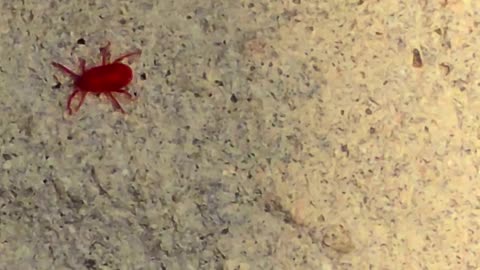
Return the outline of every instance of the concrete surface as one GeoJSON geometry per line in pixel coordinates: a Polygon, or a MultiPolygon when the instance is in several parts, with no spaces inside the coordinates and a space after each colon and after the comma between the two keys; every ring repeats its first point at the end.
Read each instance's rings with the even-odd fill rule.
{"type": "Polygon", "coordinates": [[[480,107],[478,59],[479,30],[477,18],[480,7],[473,1],[340,1],[286,0],[280,1],[148,0],[98,1],[25,0],[0,2],[0,269],[238,269],[479,269],[479,221],[480,107]],[[91,66],[99,63],[99,48],[111,40],[113,56],[140,47],[143,56],[130,63],[136,76],[129,90],[140,98],[134,102],[121,101],[127,116],[114,111],[108,100],[89,95],[77,114],[65,115],[66,101],[72,90],[71,80],[50,66],[52,60],[77,69],[80,56],[91,66]]]}

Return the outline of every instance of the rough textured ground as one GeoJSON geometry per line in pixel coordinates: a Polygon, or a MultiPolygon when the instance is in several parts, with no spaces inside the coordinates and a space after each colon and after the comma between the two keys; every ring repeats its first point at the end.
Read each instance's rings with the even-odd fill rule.
{"type": "Polygon", "coordinates": [[[477,63],[480,31],[476,20],[480,7],[470,1],[321,1],[307,0],[259,1],[227,0],[51,1],[28,0],[0,2],[0,269],[226,269],[479,269],[479,211],[480,79],[477,63]],[[121,101],[128,114],[115,113],[109,101],[89,95],[79,112],[71,117],[64,113],[72,82],[49,64],[53,59],[75,68],[81,56],[91,65],[99,63],[99,48],[111,40],[114,56],[135,48],[143,49],[143,55],[131,64],[136,76],[130,90],[140,98],[134,102],[121,101]],[[413,60],[415,48],[423,63],[413,60]]]}

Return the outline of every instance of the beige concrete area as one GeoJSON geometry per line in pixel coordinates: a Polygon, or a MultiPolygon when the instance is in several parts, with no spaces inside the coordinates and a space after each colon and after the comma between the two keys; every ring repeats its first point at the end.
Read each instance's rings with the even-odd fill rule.
{"type": "Polygon", "coordinates": [[[315,270],[480,269],[480,151],[480,28],[480,3],[473,1],[281,0],[277,1],[211,0],[112,0],[64,1],[63,0],[0,1],[0,270],[61,269],[130,269],[315,270]],[[73,89],[73,81],[53,67],[50,61],[57,61],[79,72],[79,58],[84,58],[89,68],[101,63],[99,48],[111,41],[112,57],[140,48],[142,56],[124,61],[135,73],[128,90],[139,98],[132,102],[117,94],[126,115],[118,112],[105,96],[88,95],[81,109],[71,116],[66,113],[67,100],[73,89]]]}

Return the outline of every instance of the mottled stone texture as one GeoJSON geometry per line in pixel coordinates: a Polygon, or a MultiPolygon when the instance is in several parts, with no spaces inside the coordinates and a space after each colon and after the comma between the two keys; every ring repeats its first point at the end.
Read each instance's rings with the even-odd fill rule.
{"type": "Polygon", "coordinates": [[[45,269],[222,269],[226,270],[269,269],[479,269],[479,230],[480,98],[478,4],[473,1],[348,1],[282,0],[278,1],[208,0],[141,0],[103,1],[20,0],[0,2],[0,269],[16,270],[45,269]],[[114,111],[108,100],[89,95],[79,112],[69,117],[65,112],[67,98],[72,91],[70,79],[51,67],[52,60],[77,68],[78,57],[86,58],[88,67],[99,63],[99,48],[111,40],[113,56],[135,48],[142,49],[143,55],[130,64],[136,76],[129,91],[139,96],[136,102],[120,99],[127,116],[114,111]]]}

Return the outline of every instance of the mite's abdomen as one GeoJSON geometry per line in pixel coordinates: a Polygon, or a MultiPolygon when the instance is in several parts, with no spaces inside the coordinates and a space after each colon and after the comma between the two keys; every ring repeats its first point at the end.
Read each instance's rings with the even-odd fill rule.
{"type": "Polygon", "coordinates": [[[75,83],[75,85],[85,91],[98,92],[104,92],[113,90],[117,90],[122,88],[129,84],[132,79],[133,75],[131,69],[127,66],[121,63],[114,63],[103,66],[94,67],[85,71],[75,83]]]}

